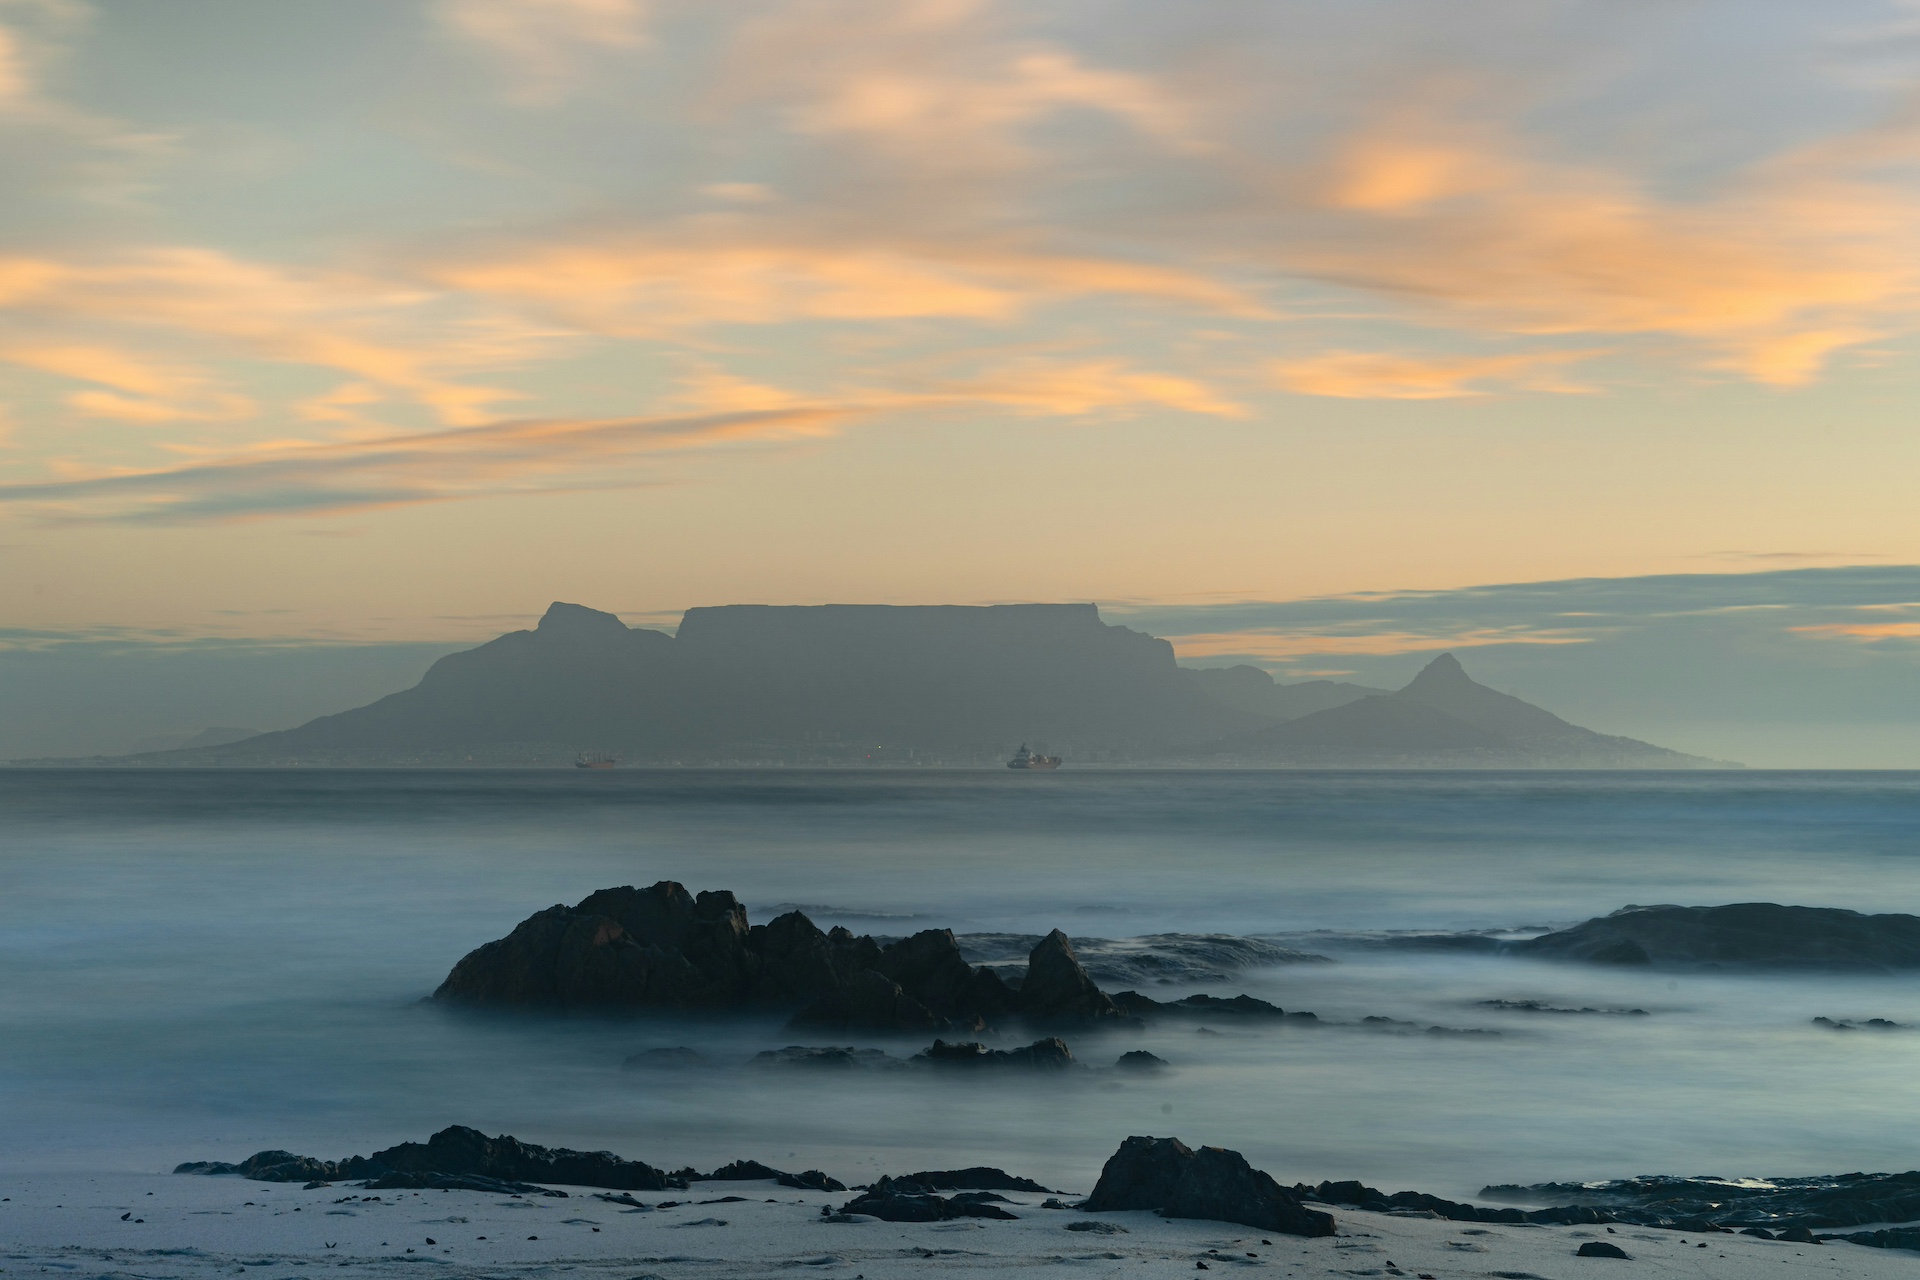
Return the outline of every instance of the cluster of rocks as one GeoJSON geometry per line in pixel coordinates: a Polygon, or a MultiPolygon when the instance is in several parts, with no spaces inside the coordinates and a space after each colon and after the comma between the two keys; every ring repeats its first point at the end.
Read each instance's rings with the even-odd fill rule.
{"type": "Polygon", "coordinates": [[[586,1152],[538,1146],[504,1135],[494,1138],[466,1126],[451,1126],[434,1134],[426,1143],[408,1142],[365,1156],[329,1161],[278,1150],[263,1151],[236,1163],[201,1161],[182,1163],[174,1169],[175,1174],[234,1175],[260,1181],[323,1184],[341,1181],[362,1181],[372,1189],[454,1189],[563,1197],[567,1194],[535,1183],[549,1183],[632,1191],[684,1190],[694,1181],[772,1180],[789,1187],[832,1192],[846,1191],[845,1185],[817,1170],[791,1174],[754,1161],[736,1161],[705,1175],[690,1168],[670,1172],[607,1152],[586,1152]]]}
{"type": "Polygon", "coordinates": [[[795,1010],[795,1026],[913,1031],[974,1030],[1013,1020],[1055,1024],[1119,1023],[1125,1016],[1086,973],[1065,934],[1055,930],[1033,947],[1017,984],[989,967],[969,965],[950,930],[927,930],[886,945],[839,927],[823,932],[798,910],[750,927],[744,908],[730,891],[692,893],[666,880],[645,889],[625,887],[600,890],[572,907],[557,905],[526,919],[505,938],[483,945],[459,961],[433,998],[458,1005],[560,1010],[795,1010]]]}
{"type": "MultiPolygon", "coordinates": [[[[1226,934],[1192,934],[1164,933],[1117,939],[1078,936],[1074,941],[1076,953],[1089,975],[1098,983],[1123,987],[1150,984],[1180,984],[1224,981],[1247,969],[1294,964],[1332,964],[1328,957],[1282,945],[1271,940],[1226,934]]],[[[1038,934],[970,933],[956,935],[963,954],[971,963],[988,965],[1007,978],[1017,978],[1026,955],[1043,940],[1038,934]]]]}
{"type": "MultiPolygon", "coordinates": [[[[1571,1208],[1533,1213],[1567,1213],[1582,1207],[1604,1216],[1591,1220],[1705,1232],[1711,1230],[1770,1232],[1774,1238],[1809,1240],[1801,1232],[1920,1220],[1920,1171],[1901,1173],[1730,1180],[1708,1177],[1648,1176],[1593,1184],[1563,1183],[1488,1186],[1480,1193],[1487,1199],[1530,1201],[1564,1200],[1571,1208]]],[[[1479,1221],[1560,1221],[1532,1216],[1521,1219],[1475,1218],[1479,1221]]],[[[1520,1210],[1479,1210],[1485,1214],[1520,1210]]],[[[1385,1197],[1389,1203],[1398,1203],[1401,1197],[1385,1197]]]]}
{"type": "Polygon", "coordinates": [[[1569,929],[1506,945],[1507,950],[1519,955],[1617,965],[1709,965],[1719,967],[1807,967],[1875,971],[1920,969],[1920,917],[1904,914],[1869,915],[1848,910],[1747,902],[1714,907],[1630,906],[1569,929]]]}
{"type": "Polygon", "coordinates": [[[1913,1029],[1909,1025],[1878,1017],[1859,1021],[1847,1019],[1834,1019],[1822,1016],[1817,1016],[1812,1019],[1812,1024],[1829,1030],[1840,1031],[1868,1030],[1873,1031],[1892,1031],[1913,1029]]]}

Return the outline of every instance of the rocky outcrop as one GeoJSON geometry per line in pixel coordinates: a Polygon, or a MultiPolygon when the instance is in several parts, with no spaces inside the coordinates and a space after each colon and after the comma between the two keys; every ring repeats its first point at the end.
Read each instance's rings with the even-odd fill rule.
{"type": "Polygon", "coordinates": [[[1068,938],[1056,930],[1032,950],[1025,979],[1016,991],[991,968],[970,966],[949,930],[928,930],[886,945],[839,927],[825,932],[796,910],[758,927],[748,925],[745,909],[729,891],[690,893],[677,882],[664,881],[645,889],[625,887],[600,890],[572,907],[557,905],[524,920],[508,937],[481,946],[459,961],[433,997],[448,1004],[564,1011],[793,1009],[795,1026],[825,1029],[865,1028],[904,1031],[977,1031],[1009,1019],[1062,1024],[1119,1019],[1122,1015],[1080,967],[1068,938]]]}
{"type": "Polygon", "coordinates": [[[1214,1146],[1193,1150],[1175,1138],[1131,1136],[1107,1162],[1093,1192],[1083,1206],[1089,1212],[1153,1210],[1166,1217],[1205,1219],[1237,1223],[1258,1229],[1310,1237],[1333,1235],[1336,1226],[1331,1215],[1305,1207],[1295,1193],[1280,1186],[1269,1174],[1253,1169],[1239,1153],[1214,1146]]]}
{"type": "Polygon", "coordinates": [[[957,1170],[923,1171],[894,1178],[882,1178],[876,1187],[883,1183],[898,1189],[916,1188],[923,1191],[1012,1191],[1043,1194],[1051,1194],[1049,1189],[1030,1179],[1013,1175],[994,1167],[975,1166],[957,1170]]]}
{"type": "Polygon", "coordinates": [[[1748,903],[1712,907],[1632,906],[1568,929],[1510,945],[1510,951],[1520,955],[1614,965],[1678,965],[1732,967],[1791,967],[1886,971],[1920,969],[1920,917],[1901,914],[1869,915],[1842,909],[1748,903]]]}
{"type": "Polygon", "coordinates": [[[797,1174],[780,1171],[756,1161],[735,1160],[698,1180],[705,1181],[773,1181],[783,1186],[829,1192],[841,1192],[847,1190],[845,1185],[816,1169],[797,1174]]]}
{"type": "MultiPolygon", "coordinates": [[[[380,1179],[393,1175],[474,1177],[498,1182],[551,1183],[629,1190],[685,1189],[686,1183],[644,1162],[627,1160],[608,1152],[586,1152],[536,1146],[508,1136],[492,1137],[465,1126],[451,1126],[433,1135],[427,1143],[405,1143],[365,1156],[331,1162],[280,1151],[264,1151],[236,1164],[195,1161],[175,1167],[175,1173],[234,1174],[262,1181],[293,1182],[380,1179]]],[[[439,1185],[409,1182],[390,1185],[439,1185]]]]}
{"type": "Polygon", "coordinates": [[[843,1206],[840,1215],[865,1215],[891,1222],[931,1222],[965,1218],[1015,1220],[1018,1216],[981,1197],[990,1197],[992,1193],[971,1193],[947,1197],[931,1194],[915,1194],[876,1186],[843,1206]]]}
{"type": "Polygon", "coordinates": [[[996,1067],[1021,1068],[1033,1070],[1063,1070],[1079,1066],[1065,1042],[1055,1037],[1036,1041],[1029,1045],[1011,1050],[993,1050],[978,1042],[950,1043],[936,1039],[930,1047],[911,1060],[915,1064],[941,1068],[972,1069],[996,1067]]]}

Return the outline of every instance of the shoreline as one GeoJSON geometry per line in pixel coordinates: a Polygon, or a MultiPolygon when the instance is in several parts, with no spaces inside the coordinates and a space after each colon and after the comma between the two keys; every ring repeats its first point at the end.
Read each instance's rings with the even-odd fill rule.
{"type": "Polygon", "coordinates": [[[1334,1208],[1338,1234],[1318,1239],[1279,1235],[1225,1222],[1162,1219],[1149,1212],[1090,1213],[1042,1208],[1043,1195],[1009,1192],[1005,1206],[1015,1219],[918,1223],[822,1221],[822,1207],[836,1208],[853,1194],[812,1192],[761,1181],[695,1184],[691,1191],[641,1195],[642,1203],[674,1202],[674,1208],[638,1209],[596,1198],[591,1188],[564,1186],[565,1198],[456,1190],[370,1191],[344,1184],[312,1188],[239,1179],[154,1173],[54,1175],[0,1179],[0,1269],[16,1274],[53,1270],[164,1280],[263,1271],[279,1280],[321,1267],[350,1277],[437,1274],[504,1277],[567,1271],[596,1279],[819,1275],[876,1280],[941,1272],[1022,1276],[1074,1269],[1100,1275],[1152,1276],[1260,1266],[1288,1276],[1531,1277],[1558,1280],[1570,1275],[1752,1277],[1809,1275],[1908,1276],[1914,1254],[1838,1243],[1820,1245],[1628,1227],[1467,1224],[1420,1216],[1334,1208]],[[1616,1243],[1630,1260],[1577,1257],[1581,1243],[1616,1243]]]}

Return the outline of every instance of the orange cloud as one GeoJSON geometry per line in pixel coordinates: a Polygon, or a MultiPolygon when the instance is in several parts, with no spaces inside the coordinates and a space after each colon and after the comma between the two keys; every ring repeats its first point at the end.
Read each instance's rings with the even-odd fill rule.
{"type": "Polygon", "coordinates": [[[1852,639],[1869,643],[1893,639],[1920,639],[1920,623],[1868,623],[1864,624],[1824,624],[1796,626],[1788,629],[1792,632],[1830,638],[1852,639]]]}
{"type": "Polygon", "coordinates": [[[1010,320],[1035,303],[1091,295],[1121,295],[1245,316],[1263,313],[1257,301],[1200,273],[1118,260],[977,248],[967,244],[897,245],[772,242],[752,232],[694,240],[537,244],[425,266],[428,278],[448,288],[509,301],[534,303],[569,324],[594,332],[632,336],[670,336],[694,327],[722,324],[773,324],[797,320],[876,321],[909,319],[1010,320]]]}
{"type": "Polygon", "coordinates": [[[1275,383],[1298,394],[1341,398],[1422,400],[1485,396],[1499,387],[1574,394],[1588,390],[1561,380],[1555,372],[1563,366],[1601,353],[1586,351],[1539,353],[1509,356],[1428,358],[1381,353],[1334,352],[1302,360],[1276,361],[1267,367],[1275,383]]]}
{"type": "Polygon", "coordinates": [[[1541,159],[1490,125],[1468,126],[1441,113],[1399,115],[1339,143],[1307,205],[1324,211],[1321,223],[1294,251],[1277,246],[1282,261],[1324,278],[1448,312],[1470,326],[1529,334],[1663,334],[1699,342],[1713,362],[1775,385],[1800,385],[1814,378],[1833,353],[1911,323],[1920,281],[1920,203],[1906,187],[1862,178],[1863,156],[1843,140],[1772,161],[1691,202],[1657,199],[1631,178],[1594,165],[1541,159]]]}

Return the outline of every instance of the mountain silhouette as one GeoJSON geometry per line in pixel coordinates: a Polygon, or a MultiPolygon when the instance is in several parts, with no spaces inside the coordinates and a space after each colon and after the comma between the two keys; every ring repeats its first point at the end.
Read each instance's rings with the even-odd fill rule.
{"type": "Polygon", "coordinates": [[[1717,763],[1629,738],[1604,735],[1572,724],[1543,709],[1475,682],[1450,652],[1434,659],[1400,691],[1361,698],[1216,743],[1216,755],[1254,762],[1356,767],[1703,767],[1717,763]]]}
{"type": "Polygon", "coordinates": [[[631,763],[740,761],[833,763],[877,759],[998,762],[1022,741],[1043,742],[1077,760],[1150,757],[1264,723],[1265,718],[1208,700],[1185,679],[1168,642],[1102,621],[1094,605],[713,607],[689,610],[676,634],[627,627],[616,615],[557,601],[532,630],[515,632],[437,661],[417,686],[358,708],[196,757],[224,763],[564,763],[583,750],[617,756],[631,763]]]}

